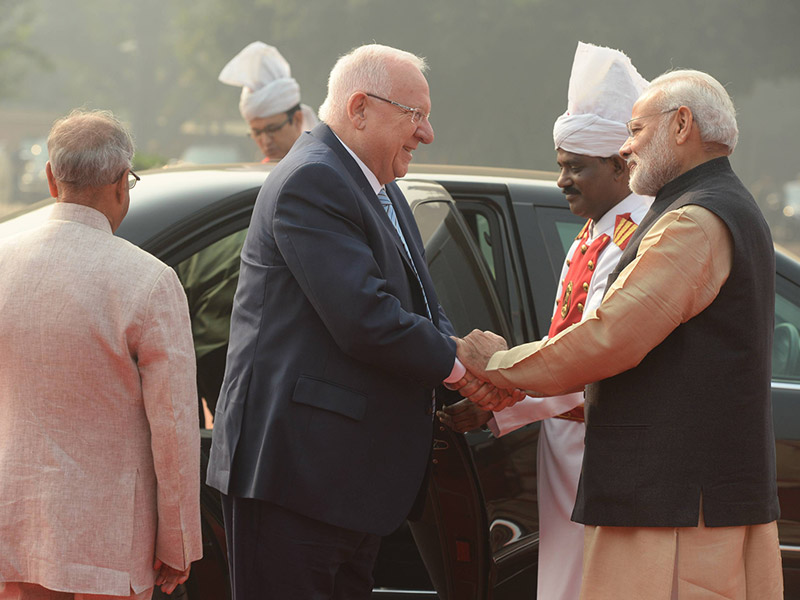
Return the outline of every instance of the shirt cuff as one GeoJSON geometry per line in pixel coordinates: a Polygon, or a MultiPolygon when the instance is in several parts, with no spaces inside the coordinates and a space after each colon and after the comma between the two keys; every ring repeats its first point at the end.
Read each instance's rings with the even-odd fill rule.
{"type": "Polygon", "coordinates": [[[450,374],[444,381],[443,383],[447,384],[454,383],[458,382],[466,373],[466,369],[459,359],[455,358],[454,364],[450,374]]]}

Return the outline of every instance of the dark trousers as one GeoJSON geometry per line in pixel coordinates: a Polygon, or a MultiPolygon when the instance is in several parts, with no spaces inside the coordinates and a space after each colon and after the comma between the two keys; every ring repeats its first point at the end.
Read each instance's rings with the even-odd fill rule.
{"type": "Polygon", "coordinates": [[[315,520],[268,502],[222,494],[222,502],[233,600],[358,600],[370,598],[373,584],[372,570],[378,553],[381,538],[375,535],[348,530],[315,520]]]}

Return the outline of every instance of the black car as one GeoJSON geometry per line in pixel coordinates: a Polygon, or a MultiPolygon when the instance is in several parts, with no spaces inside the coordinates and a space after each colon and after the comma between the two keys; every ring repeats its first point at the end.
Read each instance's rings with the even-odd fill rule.
{"type": "MultiPolygon", "coordinates": [[[[498,331],[512,346],[541,338],[548,331],[557,280],[566,252],[584,221],[571,214],[552,173],[496,169],[416,166],[400,184],[411,205],[425,243],[430,270],[442,304],[458,334],[463,335],[476,328],[498,331]]],[[[446,598],[460,600],[535,597],[539,531],[536,480],[536,454],[540,424],[534,423],[498,439],[482,429],[459,435],[437,424],[433,453],[432,478],[423,520],[404,526],[384,540],[375,571],[374,598],[446,598]]],[[[221,381],[227,320],[238,271],[238,255],[258,191],[270,168],[266,165],[232,165],[216,167],[166,169],[147,172],[131,194],[130,211],[117,233],[174,266],[187,290],[200,365],[198,382],[207,404],[213,405],[221,381]],[[208,326],[209,313],[217,325],[208,326]]],[[[775,337],[772,382],[781,515],[779,526],[787,597],[800,597],[800,319],[800,262],[778,251],[775,337]]],[[[204,558],[194,566],[188,583],[176,593],[193,600],[230,598],[221,511],[217,492],[203,485],[201,494],[204,558]]],[[[49,201],[0,222],[0,238],[42,222],[49,212],[49,201]]],[[[203,473],[207,464],[211,430],[201,431],[203,473]]]]}

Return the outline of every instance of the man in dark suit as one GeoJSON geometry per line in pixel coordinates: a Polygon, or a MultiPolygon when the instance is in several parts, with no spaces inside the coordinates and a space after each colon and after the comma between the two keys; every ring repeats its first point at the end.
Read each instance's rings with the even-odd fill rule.
{"type": "Polygon", "coordinates": [[[372,570],[381,538],[404,522],[422,489],[431,450],[434,388],[446,380],[458,381],[464,369],[456,360],[451,326],[441,309],[425,262],[422,241],[409,208],[394,179],[405,175],[417,144],[433,142],[434,133],[428,118],[431,104],[422,58],[377,44],[357,48],[339,60],[330,75],[328,96],[320,112],[325,123],[302,135],[289,153],[271,173],[259,194],[242,254],[242,267],[233,309],[227,365],[215,422],[207,483],[222,492],[234,600],[249,598],[369,598],[372,585],[372,570]]]}

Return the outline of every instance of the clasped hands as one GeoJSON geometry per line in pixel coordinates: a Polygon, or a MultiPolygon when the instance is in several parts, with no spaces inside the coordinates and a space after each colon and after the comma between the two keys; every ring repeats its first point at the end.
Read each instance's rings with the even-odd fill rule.
{"type": "Polygon", "coordinates": [[[508,349],[505,339],[489,331],[481,331],[476,329],[464,338],[454,338],[457,345],[457,357],[467,370],[466,374],[457,382],[446,386],[452,390],[456,390],[463,396],[485,411],[498,411],[514,404],[525,397],[526,393],[518,389],[507,389],[498,387],[491,383],[486,371],[486,367],[490,359],[495,352],[508,349]]]}

